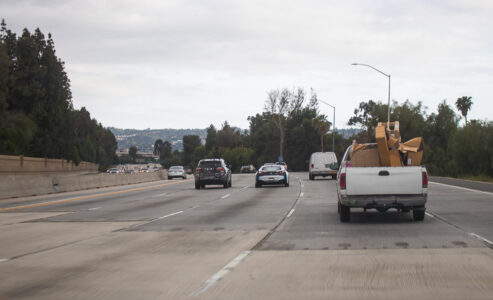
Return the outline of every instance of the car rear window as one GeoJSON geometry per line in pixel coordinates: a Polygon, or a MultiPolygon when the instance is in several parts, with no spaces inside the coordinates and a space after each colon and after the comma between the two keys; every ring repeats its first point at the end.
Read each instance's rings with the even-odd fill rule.
{"type": "Polygon", "coordinates": [[[170,167],[170,170],[179,170],[183,169],[183,167],[177,166],[172,166],[174,167],[170,167]]]}
{"type": "Polygon", "coordinates": [[[266,172],[275,171],[280,171],[281,169],[281,167],[279,166],[266,166],[262,168],[262,171],[266,172]]]}
{"type": "Polygon", "coordinates": [[[199,163],[199,167],[210,167],[215,168],[220,167],[222,166],[220,161],[202,161],[199,163]]]}

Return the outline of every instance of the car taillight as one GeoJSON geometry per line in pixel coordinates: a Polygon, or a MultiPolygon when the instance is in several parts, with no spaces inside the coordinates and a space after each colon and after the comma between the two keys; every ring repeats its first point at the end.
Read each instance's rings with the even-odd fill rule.
{"type": "Polygon", "coordinates": [[[284,175],[285,173],[285,171],[279,171],[278,174],[280,175],[284,175]]]}
{"type": "Polygon", "coordinates": [[[216,168],[217,171],[224,171],[225,169],[221,167],[216,168]]]}
{"type": "Polygon", "coordinates": [[[196,168],[196,172],[199,173],[201,172],[201,168],[196,168]]]}
{"type": "Polygon", "coordinates": [[[423,171],[422,174],[422,186],[423,188],[427,188],[428,186],[428,177],[427,172],[423,171]]]}
{"type": "Polygon", "coordinates": [[[345,173],[341,173],[339,177],[339,181],[340,189],[346,189],[346,175],[345,173]]]}
{"type": "Polygon", "coordinates": [[[314,168],[314,164],[312,162],[311,167],[312,168],[314,168]]]}
{"type": "Polygon", "coordinates": [[[258,172],[258,176],[260,176],[264,175],[264,172],[258,172]]]}

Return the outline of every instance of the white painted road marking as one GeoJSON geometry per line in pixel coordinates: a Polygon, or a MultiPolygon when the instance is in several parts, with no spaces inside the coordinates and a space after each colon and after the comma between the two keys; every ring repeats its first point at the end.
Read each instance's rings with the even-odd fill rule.
{"type": "Polygon", "coordinates": [[[210,278],[198,289],[189,295],[191,297],[197,296],[207,290],[231,271],[247,256],[252,252],[250,251],[244,251],[229,263],[210,278]]]}
{"type": "Polygon", "coordinates": [[[489,192],[483,191],[462,187],[446,184],[443,183],[433,182],[430,181],[430,183],[440,185],[442,185],[455,188],[458,189],[469,191],[480,193],[486,194],[489,195],[493,195],[493,193],[489,192]]]}
{"type": "Polygon", "coordinates": [[[221,199],[224,199],[232,195],[230,194],[228,194],[223,196],[222,195],[221,199]]]}
{"type": "Polygon", "coordinates": [[[430,217],[434,218],[434,215],[431,214],[427,212],[425,212],[426,215],[430,217]]]}
{"type": "Polygon", "coordinates": [[[302,191],[300,194],[300,198],[304,196],[304,193],[302,191]]]}
{"type": "Polygon", "coordinates": [[[95,207],[93,208],[86,209],[89,211],[101,209],[103,207],[95,207]]]}
{"type": "Polygon", "coordinates": [[[295,209],[294,208],[292,209],[291,210],[288,214],[287,217],[288,218],[294,213],[295,209]]]}
{"type": "Polygon", "coordinates": [[[148,224],[156,221],[161,220],[165,218],[173,216],[185,212],[183,211],[179,211],[177,212],[171,213],[167,215],[165,215],[161,217],[151,220],[147,222],[141,223],[136,225],[131,227],[131,228],[134,227],[133,228],[148,224]]]}
{"type": "Polygon", "coordinates": [[[163,193],[153,196],[153,198],[156,197],[161,197],[167,195],[167,193],[163,193]]]}
{"type": "Polygon", "coordinates": [[[6,259],[0,259],[0,263],[10,260],[8,258],[6,259]]]}
{"type": "Polygon", "coordinates": [[[491,246],[493,246],[493,242],[481,236],[474,233],[469,233],[470,235],[487,243],[491,246]]]}

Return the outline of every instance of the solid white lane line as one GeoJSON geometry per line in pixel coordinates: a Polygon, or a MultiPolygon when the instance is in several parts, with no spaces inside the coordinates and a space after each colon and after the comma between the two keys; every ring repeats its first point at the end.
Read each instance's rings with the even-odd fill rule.
{"type": "Polygon", "coordinates": [[[10,260],[8,258],[6,259],[1,259],[0,257],[0,263],[10,260]]]}
{"type": "Polygon", "coordinates": [[[425,212],[426,215],[430,217],[434,218],[434,215],[431,214],[427,212],[425,212]]]}
{"type": "Polygon", "coordinates": [[[304,193],[302,191],[300,194],[300,197],[303,197],[304,195],[304,193]]]}
{"type": "Polygon", "coordinates": [[[224,267],[216,273],[210,278],[198,289],[190,294],[189,296],[192,297],[196,296],[204,292],[220,280],[231,271],[242,261],[252,252],[250,251],[244,251],[230,262],[224,267]]]}
{"type": "Polygon", "coordinates": [[[241,189],[242,190],[248,188],[250,186],[246,186],[241,189]]]}
{"type": "Polygon", "coordinates": [[[95,207],[93,208],[86,209],[89,211],[101,209],[103,207],[95,207]]]}
{"type": "Polygon", "coordinates": [[[468,233],[472,236],[483,241],[484,242],[488,243],[491,246],[493,246],[493,242],[481,236],[474,233],[468,233]]]}
{"type": "Polygon", "coordinates": [[[294,213],[295,209],[294,208],[292,209],[291,210],[288,214],[287,217],[288,218],[294,213]]]}
{"type": "Polygon", "coordinates": [[[469,191],[480,193],[481,193],[489,195],[493,195],[493,193],[489,192],[483,191],[461,187],[448,184],[441,183],[435,182],[431,182],[430,180],[430,183],[434,184],[447,186],[450,187],[455,187],[453,188],[469,191]]]}
{"type": "Polygon", "coordinates": [[[223,196],[222,195],[221,199],[224,199],[232,195],[230,194],[228,194],[223,196]]]}
{"type": "Polygon", "coordinates": [[[162,193],[154,196],[152,196],[153,198],[156,197],[161,197],[167,195],[167,193],[162,193]]]}

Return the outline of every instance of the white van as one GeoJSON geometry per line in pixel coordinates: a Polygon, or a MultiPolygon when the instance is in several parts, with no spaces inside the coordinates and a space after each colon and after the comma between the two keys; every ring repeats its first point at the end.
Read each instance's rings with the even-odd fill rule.
{"type": "Polygon", "coordinates": [[[337,173],[339,166],[336,156],[334,152],[316,152],[311,155],[309,165],[309,179],[312,180],[317,176],[324,176],[322,177],[330,176],[334,179],[336,179],[337,173]]]}

